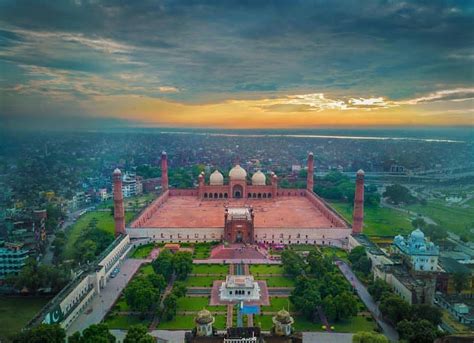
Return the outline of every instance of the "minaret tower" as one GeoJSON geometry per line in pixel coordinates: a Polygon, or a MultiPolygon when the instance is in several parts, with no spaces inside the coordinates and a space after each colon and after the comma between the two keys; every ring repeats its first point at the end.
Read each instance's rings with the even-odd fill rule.
{"type": "Polygon", "coordinates": [[[308,156],[307,165],[307,190],[313,192],[314,184],[314,179],[313,181],[314,175],[314,159],[313,154],[311,151],[308,156]]]}
{"type": "Polygon", "coordinates": [[[357,234],[362,233],[363,229],[364,205],[364,177],[365,173],[362,169],[357,172],[356,179],[356,184],[354,202],[353,218],[352,233],[357,234]]]}
{"type": "Polygon", "coordinates": [[[119,168],[114,170],[113,175],[114,195],[113,193],[114,203],[114,210],[115,232],[116,237],[122,234],[126,235],[125,227],[125,223],[124,206],[122,188],[122,174],[119,168]]]}
{"type": "Polygon", "coordinates": [[[167,191],[169,187],[168,184],[168,172],[167,155],[165,151],[163,151],[161,157],[161,167],[162,171],[161,180],[162,190],[163,192],[167,191]]]}

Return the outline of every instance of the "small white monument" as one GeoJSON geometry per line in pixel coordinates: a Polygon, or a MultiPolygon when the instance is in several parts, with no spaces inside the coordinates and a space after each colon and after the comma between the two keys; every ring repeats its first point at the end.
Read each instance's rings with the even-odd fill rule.
{"type": "Polygon", "coordinates": [[[260,288],[258,283],[254,281],[253,276],[249,275],[238,276],[236,275],[228,275],[225,282],[223,282],[219,290],[220,300],[227,301],[249,301],[260,300],[260,288]]]}

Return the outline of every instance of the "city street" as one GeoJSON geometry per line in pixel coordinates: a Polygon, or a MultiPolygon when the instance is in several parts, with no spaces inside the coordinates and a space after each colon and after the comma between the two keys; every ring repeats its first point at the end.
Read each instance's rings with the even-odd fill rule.
{"type": "Polygon", "coordinates": [[[120,273],[114,278],[109,279],[106,286],[101,291],[100,295],[95,295],[90,305],[78,317],[67,330],[67,336],[71,335],[77,331],[81,331],[91,325],[96,324],[101,322],[107,313],[118,298],[122,291],[139,268],[144,263],[149,262],[149,260],[141,259],[126,259],[120,267],[120,273]]]}
{"type": "Polygon", "coordinates": [[[345,262],[341,261],[337,261],[336,263],[338,267],[341,271],[346,279],[353,285],[357,292],[360,298],[364,303],[381,328],[385,336],[389,338],[390,341],[394,342],[398,342],[398,334],[396,330],[389,324],[382,319],[378,306],[374,301],[372,297],[368,292],[365,286],[358,280],[356,276],[351,269],[345,262]]]}

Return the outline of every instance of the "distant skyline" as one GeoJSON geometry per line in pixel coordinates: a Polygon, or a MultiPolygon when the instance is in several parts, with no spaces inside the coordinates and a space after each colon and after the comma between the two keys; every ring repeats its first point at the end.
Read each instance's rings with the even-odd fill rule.
{"type": "Polygon", "coordinates": [[[399,126],[474,126],[474,6],[472,1],[259,1],[81,1],[4,1],[0,2],[0,126],[17,127],[46,123],[65,127],[82,120],[96,121],[105,126],[115,123],[133,126],[244,128],[271,128],[399,126]]]}

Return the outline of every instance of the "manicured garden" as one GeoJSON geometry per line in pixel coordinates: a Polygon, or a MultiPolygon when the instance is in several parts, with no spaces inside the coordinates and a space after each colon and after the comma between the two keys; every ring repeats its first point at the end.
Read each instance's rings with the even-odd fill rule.
{"type": "Polygon", "coordinates": [[[257,280],[266,280],[267,286],[268,287],[294,287],[296,282],[292,279],[288,277],[282,276],[255,276],[256,281],[257,280]]]}
{"type": "MultiPolygon", "coordinates": [[[[213,281],[217,279],[216,278],[215,276],[189,276],[185,281],[184,280],[186,287],[212,287],[213,283],[213,281]]],[[[222,278],[225,279],[225,277],[222,278]]]]}
{"type": "Polygon", "coordinates": [[[143,245],[136,248],[131,255],[131,258],[144,259],[148,257],[153,249],[155,248],[155,244],[151,243],[149,244],[143,245]]]}
{"type": "Polygon", "coordinates": [[[49,298],[39,297],[0,297],[0,341],[6,341],[6,338],[17,333],[34,317],[49,300],[49,298]]]}
{"type": "MultiPolygon", "coordinates": [[[[194,321],[196,316],[194,315],[178,315],[169,321],[163,321],[159,323],[157,329],[166,330],[192,330],[196,325],[194,321]]],[[[225,329],[226,323],[226,315],[219,315],[215,316],[215,320],[214,327],[220,330],[225,329]]]]}
{"type": "Polygon", "coordinates": [[[212,249],[216,243],[196,243],[194,246],[193,254],[193,258],[196,259],[206,259],[210,257],[210,253],[212,249]]]}
{"type": "Polygon", "coordinates": [[[228,265],[212,264],[194,264],[193,267],[191,274],[203,274],[207,275],[211,274],[216,275],[227,275],[229,271],[229,269],[228,265]]]}
{"type": "Polygon", "coordinates": [[[294,307],[291,303],[288,297],[270,297],[270,306],[262,306],[261,309],[262,312],[275,312],[275,313],[283,309],[293,311],[294,307]]]}
{"type": "Polygon", "coordinates": [[[255,276],[260,274],[265,275],[270,275],[275,274],[279,275],[284,274],[284,270],[282,266],[280,265],[251,265],[250,268],[250,273],[255,276]]]}
{"type": "Polygon", "coordinates": [[[187,311],[185,312],[199,311],[205,308],[212,312],[219,311],[226,312],[226,306],[209,306],[209,297],[199,297],[183,297],[178,299],[177,304],[177,311],[187,311]]]}

